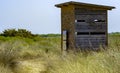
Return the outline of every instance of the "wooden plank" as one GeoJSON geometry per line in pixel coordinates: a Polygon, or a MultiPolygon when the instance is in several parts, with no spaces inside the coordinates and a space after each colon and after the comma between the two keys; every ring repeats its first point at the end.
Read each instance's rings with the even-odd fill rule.
{"type": "Polygon", "coordinates": [[[96,27],[94,28],[99,27],[107,27],[106,23],[102,22],[96,22],[92,24],[87,23],[83,22],[82,23],[80,22],[76,22],[75,25],[76,28],[80,27],[78,28],[86,27],[90,27],[88,28],[92,27],[90,28],[96,27]]]}
{"type": "Polygon", "coordinates": [[[76,26],[75,29],[78,30],[106,30],[106,27],[102,26],[76,26]]]}
{"type": "Polygon", "coordinates": [[[97,36],[92,37],[94,36],[90,37],[76,37],[75,41],[76,39],[76,42],[80,43],[85,42],[85,43],[90,42],[88,41],[95,43],[93,42],[98,43],[102,43],[106,42],[106,37],[102,35],[103,36],[99,36],[95,37],[97,36]]]}
{"type": "Polygon", "coordinates": [[[76,42],[80,42],[78,41],[82,42],[83,41],[84,42],[91,41],[95,42],[93,41],[99,41],[97,42],[101,41],[102,41],[102,42],[106,40],[104,37],[104,39],[102,38],[86,38],[88,39],[84,38],[78,38],[77,37],[76,42]]]}
{"type": "Polygon", "coordinates": [[[105,42],[107,41],[100,41],[100,39],[98,43],[98,41],[85,41],[87,42],[82,41],[76,42],[77,46],[93,46],[93,47],[97,45],[105,45],[105,42]]]}
{"type": "Polygon", "coordinates": [[[88,30],[80,29],[76,29],[75,32],[105,32],[107,30],[105,29],[100,30],[96,29],[86,29],[88,30]]]}
{"type": "MultiPolygon", "coordinates": [[[[85,22],[75,22],[75,25],[91,25],[89,23],[85,22]]],[[[103,25],[107,26],[106,23],[107,22],[95,22],[92,24],[97,25],[103,25]]]]}
{"type": "Polygon", "coordinates": [[[77,44],[89,45],[90,44],[94,45],[101,44],[105,44],[107,42],[105,41],[98,41],[100,42],[96,41],[86,41],[88,42],[80,41],[76,41],[77,44]]]}
{"type": "Polygon", "coordinates": [[[85,38],[89,38],[91,36],[89,35],[76,35],[76,38],[80,38],[84,37],[85,38]]]}
{"type": "Polygon", "coordinates": [[[77,30],[98,30],[96,31],[101,30],[106,30],[106,27],[102,26],[81,26],[79,25],[74,28],[77,30]]]}
{"type": "Polygon", "coordinates": [[[75,15],[75,19],[78,20],[88,20],[93,19],[91,20],[97,19],[102,20],[106,20],[106,15],[93,15],[87,14],[89,15],[75,15]]]}
{"type": "Polygon", "coordinates": [[[95,30],[97,31],[102,30],[106,30],[106,27],[100,26],[96,27],[92,27],[86,26],[87,27],[84,26],[80,26],[82,27],[77,27],[74,29],[81,31],[85,31],[83,30],[87,31],[86,30],[90,31],[95,30]]]}
{"type": "Polygon", "coordinates": [[[79,8],[76,8],[75,10],[75,14],[106,14],[106,10],[91,10],[79,8]]]}
{"type": "Polygon", "coordinates": [[[105,35],[77,35],[76,38],[91,38],[89,37],[94,38],[105,38],[107,36],[105,35]]]}

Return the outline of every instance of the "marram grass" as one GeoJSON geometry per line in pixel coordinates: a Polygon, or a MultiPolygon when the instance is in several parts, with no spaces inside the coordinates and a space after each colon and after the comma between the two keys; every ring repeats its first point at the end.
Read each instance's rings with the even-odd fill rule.
{"type": "Polygon", "coordinates": [[[26,38],[15,37],[0,37],[0,73],[120,73],[120,37],[114,36],[109,36],[109,48],[108,46],[107,50],[102,50],[98,52],[91,51],[89,52],[82,52],[74,53],[76,52],[62,53],[60,50],[60,37],[37,37],[32,39],[26,38]],[[3,38],[5,39],[3,40],[2,38],[3,38]]]}

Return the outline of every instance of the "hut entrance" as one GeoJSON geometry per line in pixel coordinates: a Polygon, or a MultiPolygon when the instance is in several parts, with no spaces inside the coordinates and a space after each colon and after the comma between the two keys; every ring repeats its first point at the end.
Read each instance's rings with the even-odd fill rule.
{"type": "Polygon", "coordinates": [[[62,34],[63,33],[62,39],[63,37],[63,42],[62,40],[63,44],[63,50],[67,50],[68,46],[68,31],[67,30],[63,30],[62,34]]]}

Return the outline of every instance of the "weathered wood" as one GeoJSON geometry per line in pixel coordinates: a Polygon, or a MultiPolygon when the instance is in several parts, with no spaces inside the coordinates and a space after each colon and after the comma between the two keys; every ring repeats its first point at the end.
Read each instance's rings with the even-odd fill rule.
{"type": "MultiPolygon", "coordinates": [[[[100,15],[94,14],[96,15],[86,14],[88,15],[81,14],[83,15],[76,15],[75,18],[76,20],[93,20],[94,21],[96,19],[101,20],[105,20],[106,22],[106,15],[100,15]]],[[[86,22],[87,22],[88,21],[86,21],[86,22]]]]}
{"type": "Polygon", "coordinates": [[[100,36],[96,35],[76,35],[76,38],[90,38],[88,37],[96,38],[100,38],[101,37],[105,38],[107,36],[105,35],[98,35],[100,36]]]}
{"type": "Polygon", "coordinates": [[[89,29],[91,30],[83,30],[77,29],[74,31],[79,32],[106,32],[106,30],[105,29],[101,30],[89,29]]]}
{"type": "MultiPolygon", "coordinates": [[[[74,30],[75,26],[73,25],[75,24],[74,20],[75,20],[74,10],[74,6],[72,5],[68,5],[70,6],[64,7],[60,10],[62,11],[61,15],[62,19],[61,17],[61,25],[62,23],[61,28],[62,26],[61,31],[62,36],[63,36],[63,31],[67,30],[66,31],[68,32],[67,37],[66,45],[66,49],[70,49],[74,48],[75,45],[72,44],[76,42],[73,41],[75,41],[74,36],[75,38],[74,34],[75,30],[74,32],[75,28],[74,30]]],[[[63,41],[63,37],[62,37],[61,38],[61,47],[63,51],[64,49],[63,45],[64,47],[63,43],[64,45],[63,41]]]]}
{"type": "Polygon", "coordinates": [[[106,10],[93,10],[80,8],[75,8],[75,15],[89,15],[87,14],[92,15],[96,14],[95,15],[97,14],[102,15],[106,15],[106,10]]]}
{"type": "Polygon", "coordinates": [[[77,30],[106,30],[107,25],[104,23],[99,24],[101,23],[98,24],[96,23],[91,24],[83,23],[84,24],[78,23],[76,23],[75,28],[77,30]]]}
{"type": "Polygon", "coordinates": [[[81,8],[95,10],[110,10],[115,8],[115,7],[103,5],[100,5],[87,3],[78,2],[70,1],[71,2],[67,2],[55,5],[57,7],[62,8],[60,7],[65,7],[70,5],[74,5],[76,9],[77,8],[81,8]]]}
{"type": "Polygon", "coordinates": [[[99,47],[101,45],[105,45],[106,41],[106,36],[104,35],[98,35],[100,36],[96,35],[78,35],[80,36],[76,36],[75,42],[76,40],[76,46],[80,48],[83,48],[90,47],[88,48],[93,47],[99,47]]]}
{"type": "Polygon", "coordinates": [[[60,47],[64,50],[63,48],[69,49],[80,48],[90,48],[94,47],[95,48],[99,48],[100,45],[104,46],[107,45],[108,41],[108,31],[107,27],[108,29],[107,22],[108,22],[107,19],[107,10],[111,10],[113,7],[114,9],[114,7],[98,5],[90,4],[75,2],[68,2],[64,3],[56,5],[56,7],[60,7],[61,9],[61,25],[62,23],[61,28],[61,46],[63,47],[60,47]],[[69,37],[64,38],[64,34],[63,32],[65,30],[69,32],[67,33],[69,34],[65,35],[69,37]]]}

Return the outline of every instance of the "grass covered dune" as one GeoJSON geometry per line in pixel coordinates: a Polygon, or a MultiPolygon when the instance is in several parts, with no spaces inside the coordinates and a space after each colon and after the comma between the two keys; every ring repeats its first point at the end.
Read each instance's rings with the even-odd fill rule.
{"type": "Polygon", "coordinates": [[[60,50],[60,36],[45,37],[41,36],[37,36],[33,38],[29,38],[13,37],[8,37],[0,36],[0,73],[120,73],[120,36],[118,35],[110,35],[109,38],[109,46],[106,51],[101,48],[101,51],[97,52],[92,51],[88,52],[82,52],[76,53],[71,51],[68,53],[62,53],[60,50]]]}

